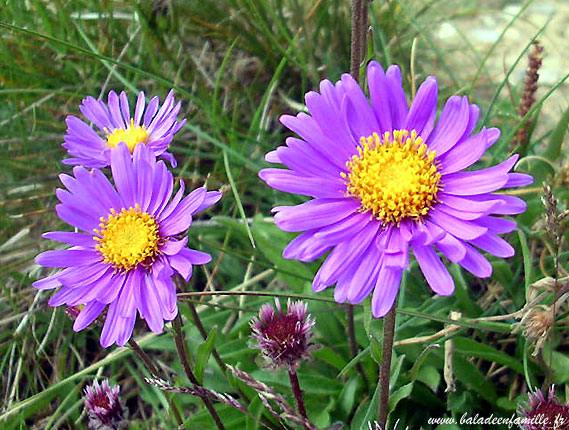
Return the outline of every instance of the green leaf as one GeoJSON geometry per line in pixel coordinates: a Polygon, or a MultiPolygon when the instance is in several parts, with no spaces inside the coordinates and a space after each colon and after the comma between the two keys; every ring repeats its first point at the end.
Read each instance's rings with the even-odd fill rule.
{"type": "Polygon", "coordinates": [[[430,388],[434,392],[436,392],[441,380],[441,376],[439,371],[433,366],[423,366],[419,372],[416,379],[422,382],[430,388]]]}
{"type": "Polygon", "coordinates": [[[474,357],[493,362],[506,366],[523,375],[523,367],[520,361],[505,353],[497,350],[491,346],[473,341],[472,339],[461,337],[454,337],[454,347],[456,353],[465,355],[467,357],[474,357]]]}
{"type": "Polygon", "coordinates": [[[212,351],[214,347],[214,343],[217,336],[218,331],[215,325],[210,331],[206,340],[199,345],[196,356],[195,369],[195,375],[198,381],[201,383],[203,382],[203,377],[204,371],[212,351]]]}
{"type": "Polygon", "coordinates": [[[453,361],[453,368],[456,379],[462,383],[466,388],[479,394],[483,398],[489,402],[494,403],[497,397],[495,389],[493,384],[485,379],[484,375],[469,361],[460,356],[456,355],[453,361]]]}
{"type": "Polygon", "coordinates": [[[251,416],[247,416],[246,421],[246,430],[257,430],[259,427],[259,421],[264,409],[262,402],[258,396],[253,398],[248,408],[249,413],[250,412],[251,416]]]}
{"type": "Polygon", "coordinates": [[[398,389],[391,394],[389,400],[389,408],[390,412],[394,410],[398,403],[402,400],[410,396],[413,389],[414,382],[411,382],[403,386],[398,389]]]}
{"type": "Polygon", "coordinates": [[[356,396],[356,392],[358,387],[359,376],[353,376],[345,383],[343,388],[340,394],[340,404],[344,413],[348,416],[350,414],[354,405],[356,396]]]}
{"type": "Polygon", "coordinates": [[[564,139],[566,133],[569,126],[569,107],[563,114],[561,118],[557,124],[549,140],[547,147],[543,153],[543,157],[544,157],[551,161],[556,161],[560,157],[561,153],[561,149],[564,139]]]}
{"type": "Polygon", "coordinates": [[[264,254],[266,258],[274,264],[279,271],[278,275],[293,288],[295,292],[299,293],[304,291],[305,280],[312,280],[313,274],[305,264],[295,260],[287,260],[282,257],[282,253],[284,248],[291,239],[291,235],[287,233],[280,231],[277,226],[272,223],[263,222],[261,216],[255,216],[251,228],[254,237],[259,250],[264,254]]]}
{"type": "Polygon", "coordinates": [[[344,376],[362,360],[370,354],[371,347],[368,346],[368,347],[359,352],[342,370],[338,373],[337,378],[341,378],[344,376]]]}

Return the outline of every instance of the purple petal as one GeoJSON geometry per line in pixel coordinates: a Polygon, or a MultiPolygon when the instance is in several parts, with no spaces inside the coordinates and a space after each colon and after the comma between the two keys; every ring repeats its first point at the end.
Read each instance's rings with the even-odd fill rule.
{"type": "Polygon", "coordinates": [[[119,99],[117,95],[114,91],[110,91],[108,95],[108,104],[109,110],[111,114],[111,117],[116,127],[119,128],[126,129],[127,125],[124,122],[120,109],[119,103],[119,99]]]}
{"type": "Polygon", "coordinates": [[[120,109],[125,123],[128,127],[130,124],[130,108],[128,100],[126,93],[123,90],[120,94],[120,109]]]}
{"type": "Polygon", "coordinates": [[[519,214],[525,212],[527,206],[526,202],[522,199],[514,196],[502,194],[483,194],[468,197],[471,199],[482,204],[490,204],[494,203],[494,207],[492,208],[491,213],[502,215],[510,215],[519,214]]]}
{"type": "Polygon", "coordinates": [[[313,230],[313,231],[299,235],[288,244],[283,251],[283,258],[288,259],[297,259],[304,262],[308,262],[320,257],[329,250],[332,245],[315,237],[315,235],[318,230],[313,230]]]}
{"type": "MultiPolygon", "coordinates": [[[[309,91],[305,96],[306,105],[321,134],[325,135],[327,139],[337,142],[352,142],[352,137],[344,122],[340,118],[340,111],[335,108],[327,99],[326,95],[321,95],[313,91],[309,91]]],[[[321,89],[323,93],[330,90],[327,86],[326,81],[321,82],[321,89]]],[[[333,87],[328,80],[329,85],[333,87]]],[[[315,136],[313,133],[311,136],[315,136]]]]}
{"type": "Polygon", "coordinates": [[[476,276],[482,278],[486,278],[491,276],[492,272],[492,266],[485,257],[468,244],[464,244],[466,250],[466,254],[464,258],[459,263],[462,267],[476,276]]]}
{"type": "Polygon", "coordinates": [[[522,173],[508,173],[508,178],[504,188],[508,188],[519,187],[530,185],[533,183],[533,177],[530,175],[522,173]]]}
{"type": "Polygon", "coordinates": [[[387,131],[391,132],[393,128],[392,123],[391,113],[389,109],[391,102],[387,88],[386,78],[383,70],[379,63],[372,61],[368,66],[367,71],[368,83],[370,98],[372,102],[372,106],[377,120],[379,124],[379,129],[378,134],[382,134],[387,131]]]}
{"type": "Polygon", "coordinates": [[[184,280],[188,281],[192,275],[193,269],[192,264],[189,258],[184,251],[185,247],[179,253],[171,256],[168,256],[167,260],[171,267],[182,276],[184,280]]]}
{"type": "Polygon", "coordinates": [[[356,142],[351,141],[343,143],[329,138],[324,135],[313,118],[303,113],[300,113],[296,116],[284,115],[280,117],[281,123],[304,139],[307,142],[312,145],[317,149],[319,153],[324,154],[340,169],[344,169],[347,161],[356,153],[356,142]]]}
{"type": "Polygon", "coordinates": [[[392,307],[398,292],[401,280],[402,270],[400,269],[383,266],[380,271],[374,291],[371,304],[372,313],[375,318],[380,318],[386,315],[392,307]]]}
{"type": "Polygon", "coordinates": [[[350,303],[355,304],[359,303],[367,297],[375,286],[382,266],[381,262],[382,254],[372,242],[364,254],[364,257],[350,281],[347,293],[347,299],[350,303]]]}
{"type": "Polygon", "coordinates": [[[314,234],[314,238],[328,244],[336,244],[345,240],[348,240],[352,238],[364,228],[368,223],[372,222],[372,218],[369,213],[363,213],[357,212],[335,223],[317,230],[314,234]]]}
{"type": "Polygon", "coordinates": [[[367,225],[360,233],[355,235],[352,239],[341,243],[334,248],[320,268],[314,278],[312,286],[315,292],[321,291],[338,280],[344,271],[356,260],[361,257],[363,252],[373,240],[378,232],[381,225],[378,221],[367,225]]]}
{"type": "Polygon", "coordinates": [[[193,214],[198,213],[212,206],[219,201],[222,197],[222,193],[217,191],[207,191],[204,199],[202,203],[193,213],[193,214]]]}
{"type": "Polygon", "coordinates": [[[408,105],[402,84],[401,69],[396,65],[392,65],[387,69],[385,77],[386,77],[386,85],[389,96],[390,103],[388,105],[391,111],[392,125],[393,129],[403,129],[408,115],[408,105]]]}
{"type": "Polygon", "coordinates": [[[121,327],[119,323],[120,316],[118,310],[117,301],[110,303],[101,334],[100,343],[105,348],[111,345],[116,342],[121,327]]]}
{"type": "Polygon", "coordinates": [[[452,148],[459,140],[463,135],[468,124],[470,110],[467,97],[451,96],[446,103],[436,127],[429,139],[428,144],[429,150],[436,151],[438,157],[444,154],[452,148]]]}
{"type": "Polygon", "coordinates": [[[55,267],[59,268],[70,267],[76,267],[100,262],[101,258],[97,252],[89,250],[54,250],[52,251],[47,251],[40,254],[36,257],[35,262],[39,265],[46,267],[55,267]]]}
{"type": "Polygon", "coordinates": [[[73,328],[74,332],[79,332],[91,324],[102,312],[106,305],[95,300],[93,300],[85,305],[77,317],[74,323],[73,328]]]}
{"type": "Polygon", "coordinates": [[[354,136],[357,139],[370,136],[375,132],[380,130],[379,124],[377,123],[375,115],[362,89],[350,74],[342,74],[341,81],[347,97],[343,100],[351,103],[345,103],[349,111],[356,114],[350,118],[349,127],[355,127],[356,132],[354,136]]]}
{"type": "Polygon", "coordinates": [[[440,295],[451,295],[454,291],[454,282],[441,260],[431,246],[423,246],[413,242],[412,246],[414,255],[428,283],[433,291],[440,295]]]}
{"type": "Polygon", "coordinates": [[[274,217],[276,225],[282,230],[287,231],[300,231],[318,228],[331,224],[345,218],[354,212],[360,207],[360,203],[353,199],[344,198],[342,199],[314,199],[296,206],[288,207],[281,207],[279,211],[274,217]]]}
{"type": "Polygon", "coordinates": [[[141,120],[144,109],[145,103],[145,95],[143,91],[140,91],[137,98],[137,104],[136,102],[134,121],[135,125],[139,126],[140,124],[140,120],[141,120]]]}
{"type": "Polygon", "coordinates": [[[144,275],[144,282],[141,286],[141,299],[139,304],[139,310],[151,331],[157,334],[162,333],[164,323],[161,308],[159,295],[158,295],[154,281],[153,276],[149,275],[144,275]]]}
{"type": "Polygon", "coordinates": [[[58,279],[61,274],[65,272],[74,269],[64,269],[63,271],[59,271],[42,279],[38,280],[33,283],[33,287],[40,290],[44,290],[56,288],[62,285],[61,284],[58,279]]]}
{"type": "Polygon", "coordinates": [[[440,210],[448,214],[460,219],[465,220],[474,220],[486,215],[490,213],[490,211],[479,212],[469,211],[465,211],[456,209],[441,203],[437,206],[437,210],[440,210]]]}
{"type": "Polygon", "coordinates": [[[471,172],[465,172],[453,173],[448,175],[444,175],[442,179],[444,192],[450,194],[463,195],[476,194],[480,194],[494,191],[504,186],[508,180],[508,176],[507,172],[513,167],[519,157],[518,155],[514,155],[504,162],[489,168],[471,172]]]}
{"type": "Polygon", "coordinates": [[[481,158],[485,151],[488,138],[486,129],[484,127],[481,132],[457,144],[440,158],[441,166],[440,172],[446,175],[447,174],[457,172],[472,165],[481,158]]]}
{"type": "Polygon", "coordinates": [[[339,175],[336,181],[332,181],[328,178],[322,178],[308,177],[302,174],[299,174],[289,170],[272,168],[264,169],[259,172],[259,177],[271,187],[278,190],[296,194],[306,195],[311,197],[330,198],[338,198],[343,197],[346,191],[346,186],[339,175]]]}
{"type": "Polygon", "coordinates": [[[459,263],[462,259],[463,260],[466,254],[466,250],[464,242],[456,238],[448,232],[444,237],[439,240],[436,244],[437,247],[446,258],[455,263],[459,263]]]}
{"type": "Polygon", "coordinates": [[[177,207],[173,210],[171,214],[164,218],[166,211],[160,216],[160,229],[162,234],[166,236],[171,236],[182,232],[188,229],[191,223],[191,214],[195,212],[203,202],[206,194],[205,188],[198,188],[190,193],[187,197],[183,199],[177,207]]]}
{"type": "Polygon", "coordinates": [[[434,122],[436,114],[436,107],[438,90],[437,81],[435,77],[428,77],[420,87],[412,104],[407,117],[404,129],[410,131],[415,130],[420,137],[426,142],[434,126],[434,122]]]}
{"type": "Polygon", "coordinates": [[[490,216],[485,216],[475,221],[475,223],[488,229],[488,231],[493,233],[500,234],[510,233],[516,229],[516,222],[514,221],[502,218],[490,216]]]}
{"type": "Polygon", "coordinates": [[[286,139],[286,146],[281,146],[274,151],[279,162],[295,172],[304,174],[310,176],[330,178],[339,178],[341,170],[325,156],[318,152],[313,146],[302,140],[292,137],[286,139]]]}
{"type": "Polygon", "coordinates": [[[127,208],[135,206],[134,196],[137,189],[136,178],[129,149],[125,143],[121,141],[111,152],[111,168],[112,174],[116,187],[123,202],[127,208]]]}
{"type": "Polygon", "coordinates": [[[71,232],[47,232],[42,235],[43,238],[65,243],[75,246],[94,247],[95,243],[92,236],[86,234],[71,232]]]}
{"type": "Polygon", "coordinates": [[[471,240],[481,236],[486,233],[488,229],[472,222],[461,220],[453,216],[447,214],[439,210],[435,209],[429,212],[429,219],[444,230],[461,239],[466,240],[471,240]]]}
{"type": "Polygon", "coordinates": [[[508,242],[494,234],[489,233],[471,241],[472,244],[481,249],[495,256],[502,258],[507,258],[511,257],[515,254],[515,250],[508,242]]]}
{"type": "Polygon", "coordinates": [[[492,194],[484,194],[484,196],[488,196],[488,198],[478,198],[478,196],[472,196],[464,197],[443,193],[439,193],[437,197],[441,203],[458,210],[474,212],[491,212],[500,205],[497,203],[497,199],[493,201],[494,195],[492,194]]]}
{"type": "Polygon", "coordinates": [[[178,240],[171,238],[160,248],[160,252],[161,252],[166,255],[174,255],[178,253],[186,244],[188,240],[187,236],[184,239],[178,240]]]}

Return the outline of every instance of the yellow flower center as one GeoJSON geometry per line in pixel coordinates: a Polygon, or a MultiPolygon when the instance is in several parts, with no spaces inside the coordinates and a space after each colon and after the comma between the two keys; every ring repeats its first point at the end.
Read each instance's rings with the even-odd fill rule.
{"type": "Polygon", "coordinates": [[[134,126],[134,119],[131,119],[130,124],[126,129],[120,128],[113,130],[115,131],[110,132],[105,128],[104,130],[107,135],[107,143],[112,148],[116,147],[121,142],[125,142],[127,145],[131,153],[133,153],[135,146],[139,143],[147,143],[149,135],[144,125],[138,126],[134,126]]]}
{"type": "Polygon", "coordinates": [[[436,201],[437,193],[440,189],[440,175],[434,160],[436,155],[435,151],[429,151],[414,129],[409,136],[408,130],[393,130],[393,137],[388,131],[381,137],[375,133],[371,136],[361,138],[358,153],[347,162],[348,174],[342,173],[342,177],[347,180],[347,194],[360,200],[363,211],[370,210],[380,221],[398,225],[403,218],[418,220],[425,216],[436,201]]]}
{"type": "Polygon", "coordinates": [[[156,220],[149,214],[141,211],[137,203],[134,208],[124,209],[118,214],[113,208],[107,219],[101,217],[100,230],[94,229],[99,237],[93,237],[98,243],[95,248],[102,254],[105,263],[112,265],[117,270],[129,271],[142,263],[151,263],[158,251],[160,237],[156,220]]]}

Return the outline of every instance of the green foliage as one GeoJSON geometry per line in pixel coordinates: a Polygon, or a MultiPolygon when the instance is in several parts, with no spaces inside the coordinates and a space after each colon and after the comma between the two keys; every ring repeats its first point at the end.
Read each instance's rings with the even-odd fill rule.
{"type": "MultiPolygon", "coordinates": [[[[189,240],[192,247],[212,253],[212,264],[196,270],[185,294],[205,291],[268,294],[183,296],[195,304],[208,334],[204,340],[185,304],[180,306],[187,344],[197,378],[211,389],[238,398],[250,412],[247,416],[223,403],[215,406],[227,429],[294,428],[290,421],[277,422],[253,391],[217,364],[214,353],[278,391],[295,407],[286,371],[268,372],[248,342],[249,323],[261,305],[278,297],[304,298],[317,323],[315,342],[323,346],[298,370],[309,418],[321,429],[338,421],[353,429],[365,428],[377,416],[378,368],[382,353],[382,321],[371,318],[369,300],[354,308],[358,354],[352,358],[346,333],[347,309],[335,303],[331,292],[312,294],[310,283],[321,261],[308,264],[282,258],[282,250],[295,235],[280,231],[269,217],[272,206],[299,204],[304,198],[274,191],[258,180],[257,172],[265,166],[264,154],[282,143],[287,135],[277,117],[303,109],[303,95],[324,78],[337,79],[350,68],[350,1],[250,0],[150,1],[29,1],[5,1],[0,8],[0,164],[0,372],[2,376],[0,422],[1,429],[85,429],[81,398],[84,385],[97,376],[119,384],[131,416],[130,429],[177,429],[171,404],[181,411],[185,428],[214,429],[213,421],[197,397],[166,392],[143,381],[150,374],[129,348],[102,349],[99,345],[100,326],[76,333],[61,309],[51,310],[46,303],[50,293],[34,291],[30,283],[47,273],[32,263],[36,253],[53,245],[40,238],[41,233],[63,226],[54,213],[57,174],[71,170],[60,163],[65,154],[61,146],[67,114],[81,116],[77,106],[86,95],[98,97],[112,89],[128,91],[131,102],[139,89],[162,98],[173,87],[189,121],[172,145],[179,164],[174,173],[193,188],[207,182],[209,189],[222,189],[225,197],[202,218],[194,220],[189,240]]],[[[503,135],[479,164],[482,168],[507,158],[516,130],[531,120],[530,138],[517,169],[535,174],[538,181],[521,195],[528,203],[528,211],[517,219],[520,229],[507,238],[516,248],[516,256],[506,260],[491,259],[495,273],[490,280],[478,280],[454,265],[450,269],[458,289],[452,297],[433,296],[413,261],[399,296],[396,343],[391,384],[390,422],[417,429],[431,417],[459,417],[463,414],[511,414],[524,396],[523,387],[568,383],[569,357],[565,336],[558,328],[541,355],[532,355],[535,346],[520,333],[511,333],[514,315],[499,321],[485,321],[486,317],[512,314],[523,307],[532,283],[554,272],[554,249],[544,229],[540,181],[550,181],[563,209],[568,204],[566,158],[569,112],[544,112],[545,102],[559,91],[569,75],[539,94],[537,102],[523,119],[516,112],[521,87],[510,82],[524,64],[532,41],[545,33],[547,24],[520,39],[515,63],[505,65],[505,78],[496,78],[489,66],[508,29],[524,18],[531,1],[510,17],[493,45],[482,47],[460,33],[460,47],[442,49],[436,35],[440,24],[475,17],[488,2],[459,2],[451,0],[377,0],[370,4],[368,58],[401,65],[408,92],[429,73],[438,75],[442,96],[464,93],[483,108],[478,127],[499,126],[503,135]],[[446,392],[445,360],[451,360],[455,391],[446,392]],[[462,50],[472,59],[471,74],[454,57],[462,50]],[[417,39],[416,76],[410,76],[411,44],[417,39]],[[461,311],[462,319],[454,323],[449,311],[461,311]],[[438,333],[453,323],[458,329],[438,333]]],[[[143,320],[134,329],[138,343],[168,374],[176,387],[188,385],[168,327],[161,337],[148,333],[143,320]]],[[[542,303],[551,304],[554,295],[547,294],[542,303]]]]}

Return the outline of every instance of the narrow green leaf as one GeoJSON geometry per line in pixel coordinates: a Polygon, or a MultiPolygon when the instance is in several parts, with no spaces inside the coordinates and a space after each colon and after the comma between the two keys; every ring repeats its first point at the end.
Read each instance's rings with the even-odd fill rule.
{"type": "Polygon", "coordinates": [[[462,354],[468,357],[474,357],[493,362],[506,366],[515,371],[523,375],[523,366],[517,359],[488,345],[474,341],[471,339],[463,337],[455,337],[454,340],[455,353],[462,354]]]}
{"type": "Polygon", "coordinates": [[[203,374],[212,351],[214,347],[215,340],[217,336],[218,331],[216,325],[209,330],[207,339],[199,345],[196,356],[195,365],[195,373],[196,377],[201,384],[203,381],[203,374]]]}
{"type": "Polygon", "coordinates": [[[565,135],[569,126],[569,107],[563,114],[561,118],[557,124],[549,140],[547,147],[543,153],[543,157],[551,161],[556,161],[561,154],[561,150],[562,144],[564,140],[565,135]]]}

